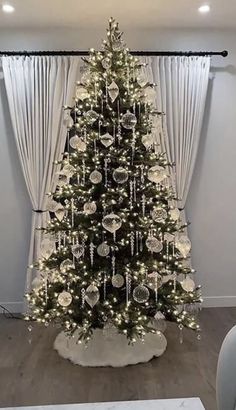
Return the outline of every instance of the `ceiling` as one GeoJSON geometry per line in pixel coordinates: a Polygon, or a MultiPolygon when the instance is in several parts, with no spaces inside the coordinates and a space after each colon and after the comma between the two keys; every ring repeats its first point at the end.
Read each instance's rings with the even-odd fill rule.
{"type": "Polygon", "coordinates": [[[100,28],[104,26],[111,15],[119,21],[123,29],[131,29],[148,28],[152,29],[161,27],[174,28],[236,28],[236,0],[139,0],[6,0],[1,2],[12,4],[15,8],[15,12],[11,14],[5,14],[0,9],[0,28],[52,28],[57,27],[84,28],[89,29],[100,28]],[[202,16],[197,9],[201,4],[208,4],[212,7],[210,13],[202,16]]]}

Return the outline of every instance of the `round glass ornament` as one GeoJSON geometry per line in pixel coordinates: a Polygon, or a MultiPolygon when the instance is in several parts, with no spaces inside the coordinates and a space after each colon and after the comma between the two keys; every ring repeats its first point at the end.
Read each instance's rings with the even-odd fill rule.
{"type": "Polygon", "coordinates": [[[156,222],[164,222],[167,217],[167,212],[164,210],[166,209],[155,207],[151,212],[152,219],[156,222]]]}
{"type": "Polygon", "coordinates": [[[107,70],[111,68],[112,63],[110,58],[106,57],[102,60],[102,61],[101,63],[103,68],[107,70]]]}
{"type": "Polygon", "coordinates": [[[117,215],[113,213],[112,213],[105,216],[104,217],[102,221],[102,224],[104,228],[108,231],[112,233],[115,233],[121,227],[122,223],[121,218],[117,215]]]}
{"type": "Polygon", "coordinates": [[[92,110],[88,110],[84,115],[89,124],[91,125],[98,119],[99,115],[97,112],[91,109],[92,110]]]}
{"type": "Polygon", "coordinates": [[[148,249],[152,252],[159,252],[163,249],[163,245],[161,241],[159,241],[156,237],[152,236],[149,236],[146,241],[146,245],[148,249]]]}
{"type": "Polygon", "coordinates": [[[181,283],[182,288],[186,291],[189,292],[190,292],[194,291],[195,287],[195,283],[190,277],[186,277],[181,283]]]}
{"type": "Polygon", "coordinates": [[[102,175],[99,171],[95,170],[93,171],[92,171],[89,177],[90,181],[94,184],[97,184],[101,182],[102,180],[102,175]]]}
{"type": "Polygon", "coordinates": [[[137,119],[135,115],[128,110],[122,117],[121,122],[122,126],[126,129],[132,129],[136,126],[137,122],[137,119]]]}
{"type": "Polygon", "coordinates": [[[116,288],[121,288],[124,284],[124,278],[123,276],[119,274],[115,274],[112,278],[112,285],[116,288]]]}
{"type": "Polygon", "coordinates": [[[138,285],[138,286],[134,288],[133,293],[133,297],[136,302],[140,303],[144,303],[148,301],[149,297],[149,291],[146,286],[142,285],[138,285]]]}
{"type": "Polygon", "coordinates": [[[96,212],[97,208],[97,206],[95,202],[93,201],[91,202],[86,202],[83,207],[84,213],[88,215],[94,214],[96,212]]]}
{"type": "Polygon", "coordinates": [[[151,182],[158,183],[159,183],[168,176],[168,173],[166,169],[158,165],[151,167],[148,171],[148,178],[151,182]]]}
{"type": "Polygon", "coordinates": [[[109,245],[108,245],[104,242],[102,242],[99,246],[98,244],[97,251],[98,255],[104,257],[108,256],[110,251],[110,249],[109,245]]]}
{"type": "Polygon", "coordinates": [[[113,144],[114,140],[114,137],[108,133],[106,133],[100,137],[100,140],[103,145],[108,148],[109,146],[113,144]]]}
{"type": "Polygon", "coordinates": [[[58,299],[57,299],[59,304],[64,307],[66,307],[70,305],[72,301],[72,295],[68,292],[64,291],[62,292],[58,295],[58,299]]]}
{"type": "Polygon", "coordinates": [[[128,173],[125,168],[119,167],[113,171],[113,177],[114,181],[118,183],[118,184],[122,184],[126,182],[128,179],[128,173]]]}

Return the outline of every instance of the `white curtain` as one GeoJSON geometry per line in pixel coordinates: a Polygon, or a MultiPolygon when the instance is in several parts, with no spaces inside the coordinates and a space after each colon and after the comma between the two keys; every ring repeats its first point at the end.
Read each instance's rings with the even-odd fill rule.
{"type": "Polygon", "coordinates": [[[158,140],[161,144],[162,148],[167,154],[169,160],[175,163],[175,174],[172,175],[177,195],[180,200],[178,204],[179,208],[184,208],[189,190],[196,159],[200,137],[207,93],[210,64],[210,57],[169,57],[162,56],[158,57],[144,57],[142,61],[149,65],[143,67],[143,71],[148,80],[157,84],[156,101],[155,101],[158,111],[166,113],[162,118],[162,126],[163,132],[160,139],[158,134],[158,140]]]}
{"type": "MultiPolygon", "coordinates": [[[[53,165],[53,161],[60,160],[65,147],[66,137],[66,123],[62,105],[70,105],[72,101],[79,61],[77,57],[46,57],[3,57],[2,62],[4,77],[10,112],[17,148],[27,188],[32,205],[32,224],[29,257],[28,261],[29,265],[37,258],[40,244],[40,232],[35,229],[46,225],[47,212],[39,213],[34,211],[40,210],[44,211],[47,198],[46,194],[52,190],[58,168],[53,165]]],[[[30,290],[32,279],[32,270],[28,268],[26,282],[26,291],[30,290]]]]}

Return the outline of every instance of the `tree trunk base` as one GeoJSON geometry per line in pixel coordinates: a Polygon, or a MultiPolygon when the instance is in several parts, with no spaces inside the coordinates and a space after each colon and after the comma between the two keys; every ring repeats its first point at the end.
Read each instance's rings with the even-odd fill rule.
{"type": "Polygon", "coordinates": [[[128,344],[127,338],[123,335],[117,333],[115,328],[111,328],[107,330],[96,329],[87,345],[82,340],[82,343],[77,343],[78,337],[78,332],[75,332],[74,337],[69,337],[63,332],[59,333],[55,340],[54,345],[55,349],[61,357],[68,359],[75,364],[88,367],[104,367],[108,366],[115,367],[122,367],[150,361],[152,358],[161,356],[166,349],[167,341],[164,335],[160,332],[157,334],[150,333],[146,335],[144,342],[138,341],[132,345],[128,344]]]}

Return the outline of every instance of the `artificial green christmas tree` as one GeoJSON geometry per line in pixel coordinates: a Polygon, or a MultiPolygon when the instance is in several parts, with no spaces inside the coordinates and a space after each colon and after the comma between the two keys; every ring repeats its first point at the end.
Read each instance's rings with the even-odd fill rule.
{"type": "Polygon", "coordinates": [[[142,65],[137,58],[131,55],[123,43],[122,35],[115,20],[110,19],[106,38],[101,52],[90,51],[89,59],[84,59],[85,65],[81,80],[77,86],[74,107],[65,107],[68,111],[68,144],[61,165],[56,192],[49,194],[48,203],[51,219],[43,233],[40,259],[34,264],[39,272],[33,283],[32,292],[27,296],[31,310],[30,318],[43,323],[59,323],[69,336],[79,329],[81,338],[88,342],[95,329],[113,325],[131,341],[144,338],[146,333],[156,331],[152,325],[152,319],[175,321],[181,329],[185,326],[199,331],[199,326],[196,322],[195,311],[200,301],[200,292],[191,278],[193,271],[187,262],[191,245],[185,233],[186,225],[181,223],[179,210],[176,206],[177,198],[170,184],[170,170],[173,164],[168,163],[166,156],[158,145],[153,130],[153,122],[156,116],[161,116],[150,101],[155,91],[154,86],[146,81],[141,72],[142,65]]]}

